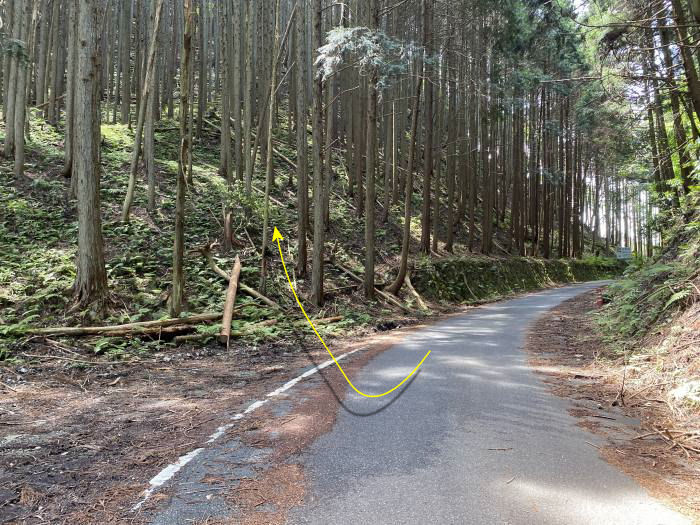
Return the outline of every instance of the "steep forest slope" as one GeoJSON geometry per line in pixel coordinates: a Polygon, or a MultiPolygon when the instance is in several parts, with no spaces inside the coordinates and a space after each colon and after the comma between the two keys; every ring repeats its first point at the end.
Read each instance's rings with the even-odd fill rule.
{"type": "MultiPolygon", "coordinates": [[[[595,65],[572,4],[513,3],[412,1],[412,9],[377,0],[345,3],[277,1],[251,2],[14,0],[3,3],[3,157],[2,170],[0,330],[5,358],[47,336],[77,334],[77,325],[133,325],[89,332],[88,347],[117,356],[178,338],[191,343],[216,334],[229,272],[237,254],[243,263],[233,332],[238,336],[267,337],[287,334],[293,307],[271,232],[279,227],[291,276],[316,317],[335,320],[325,330],[343,330],[359,322],[420,312],[424,305],[410,282],[429,282],[420,272],[436,275],[429,258],[485,256],[486,266],[509,268],[508,257],[576,258],[591,271],[567,273],[553,263],[512,262],[524,275],[514,282],[494,277],[494,286],[468,295],[422,293],[459,302],[481,301],[519,290],[584,277],[609,276],[616,266],[591,255],[610,255],[616,245],[630,245],[639,256],[652,253],[658,233],[650,226],[658,210],[650,205],[650,187],[620,172],[635,141],[623,133],[632,116],[604,91],[602,81],[582,82],[595,65]],[[161,319],[193,314],[201,316],[176,326],[161,319]],[[122,337],[143,334],[145,341],[122,337]]],[[[481,260],[467,280],[479,281],[481,260]]]]}

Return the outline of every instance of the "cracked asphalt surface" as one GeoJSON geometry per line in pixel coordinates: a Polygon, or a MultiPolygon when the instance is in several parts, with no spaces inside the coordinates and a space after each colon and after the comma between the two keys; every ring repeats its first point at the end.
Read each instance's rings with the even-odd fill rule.
{"type": "Polygon", "coordinates": [[[541,292],[487,306],[448,319],[406,337],[403,342],[373,359],[353,381],[362,391],[377,392],[404,378],[428,348],[434,351],[415,380],[407,388],[383,399],[367,399],[349,391],[333,430],[316,441],[301,458],[308,483],[305,505],[290,512],[288,524],[626,524],[679,524],[691,521],[651,498],[633,480],[601,459],[592,444],[602,443],[599,438],[576,425],[577,420],[566,411],[571,404],[552,395],[527,364],[522,348],[528,324],[561,302],[598,287],[604,283],[588,283],[541,292]]]}

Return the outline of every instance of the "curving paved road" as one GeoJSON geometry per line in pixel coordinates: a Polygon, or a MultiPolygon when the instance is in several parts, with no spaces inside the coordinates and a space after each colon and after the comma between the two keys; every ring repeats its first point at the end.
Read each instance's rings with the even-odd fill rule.
{"type": "Polygon", "coordinates": [[[379,355],[359,373],[355,384],[364,391],[378,391],[404,378],[429,347],[434,352],[411,386],[387,399],[365,399],[350,391],[333,430],[315,442],[302,459],[309,484],[306,504],[290,513],[288,522],[294,524],[597,524],[677,524],[690,522],[649,497],[636,483],[598,457],[598,451],[585,442],[598,443],[600,439],[575,425],[576,421],[567,411],[569,403],[550,394],[528,366],[521,348],[529,323],[563,301],[602,284],[590,283],[542,292],[480,308],[462,316],[451,318],[407,337],[403,343],[379,355]]]}

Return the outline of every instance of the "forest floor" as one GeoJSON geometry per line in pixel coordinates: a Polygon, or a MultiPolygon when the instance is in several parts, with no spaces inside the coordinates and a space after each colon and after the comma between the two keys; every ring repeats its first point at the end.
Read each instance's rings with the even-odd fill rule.
{"type": "Polygon", "coordinates": [[[693,434],[680,430],[685,422],[663,398],[664,383],[657,378],[640,385],[635,379],[635,370],[625,360],[614,357],[595,326],[594,315],[600,308],[601,299],[600,292],[592,292],[563,303],[535,324],[530,331],[526,348],[530,355],[530,364],[541,373],[554,394],[574,400],[574,407],[569,412],[579,419],[579,425],[605,438],[608,443],[599,449],[602,457],[635,479],[654,497],[663,501],[700,523],[700,450],[694,450],[693,434]],[[630,426],[627,422],[630,418],[637,423],[630,426]]]}

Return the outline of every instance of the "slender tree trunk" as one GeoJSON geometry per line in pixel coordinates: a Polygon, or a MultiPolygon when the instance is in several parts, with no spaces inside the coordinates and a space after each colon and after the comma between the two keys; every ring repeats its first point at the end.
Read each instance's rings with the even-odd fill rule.
{"type": "Polygon", "coordinates": [[[209,51],[209,33],[207,9],[208,4],[205,0],[201,0],[199,7],[199,34],[200,38],[199,61],[198,102],[196,133],[198,140],[201,140],[203,127],[203,121],[206,112],[207,96],[207,83],[209,51]]]}
{"type": "Polygon", "coordinates": [[[232,170],[231,139],[231,77],[233,72],[229,60],[229,34],[228,27],[229,13],[228,0],[218,7],[221,16],[220,23],[222,38],[222,42],[220,47],[219,58],[223,89],[221,91],[221,123],[220,146],[220,161],[219,172],[225,179],[231,188],[233,183],[232,170]]]}
{"type": "Polygon", "coordinates": [[[154,213],[156,209],[156,189],[155,166],[154,135],[154,123],[157,105],[156,96],[157,75],[155,69],[155,61],[159,51],[161,29],[160,24],[164,4],[163,0],[151,0],[151,29],[153,33],[150,44],[148,61],[146,67],[146,83],[150,85],[144,90],[146,105],[144,139],[144,154],[147,176],[147,208],[150,213],[154,213]]]}
{"type": "MultiPolygon", "coordinates": [[[[378,97],[377,90],[378,74],[376,69],[369,74],[367,95],[366,156],[367,160],[365,204],[365,248],[366,252],[365,261],[364,290],[366,299],[373,299],[375,294],[374,276],[375,258],[375,204],[376,196],[375,189],[376,175],[377,107],[378,97]]],[[[370,29],[376,31],[379,27],[379,9],[378,0],[369,0],[370,20],[370,29]]]]}
{"type": "MultiPolygon", "coordinates": [[[[130,176],[126,195],[122,210],[122,222],[128,222],[131,208],[134,198],[137,174],[138,164],[141,153],[144,126],[147,112],[152,120],[152,107],[149,113],[147,109],[148,104],[142,103],[139,108],[133,149],[130,166],[130,176]]],[[[146,72],[142,89],[142,100],[146,101],[154,90],[155,76],[154,71],[155,67],[155,58],[157,51],[157,36],[163,4],[164,0],[157,0],[158,4],[157,3],[154,20],[154,30],[152,34],[149,48],[146,72]]]]}
{"type": "Polygon", "coordinates": [[[41,0],[39,42],[38,61],[36,71],[36,106],[43,106],[46,98],[46,93],[45,89],[48,66],[49,42],[50,16],[52,2],[59,0],[41,0]]]}
{"type": "MultiPolygon", "coordinates": [[[[452,39],[448,43],[447,59],[448,91],[448,106],[447,121],[448,133],[447,164],[447,226],[445,250],[453,253],[454,236],[456,225],[454,210],[455,202],[455,185],[457,145],[457,124],[456,120],[458,111],[457,104],[457,88],[456,69],[452,54],[449,49],[452,39]]],[[[453,26],[449,30],[454,31],[453,26]]]]}
{"type": "Polygon", "coordinates": [[[421,91],[423,83],[422,72],[422,63],[419,63],[416,67],[416,77],[411,122],[410,139],[408,153],[406,179],[406,183],[404,195],[404,218],[402,242],[402,247],[399,270],[396,279],[385,290],[397,296],[404,283],[408,267],[408,259],[410,246],[413,191],[413,178],[414,162],[417,139],[418,125],[420,105],[421,91]]]}
{"type": "Polygon", "coordinates": [[[19,25],[19,33],[18,46],[22,46],[23,52],[17,61],[14,108],[14,122],[8,122],[8,127],[14,126],[15,149],[14,154],[14,175],[18,179],[24,174],[25,148],[25,136],[24,132],[26,116],[26,104],[27,78],[32,56],[31,47],[29,41],[32,6],[32,0],[24,0],[22,4],[23,10],[16,11],[16,21],[19,25]]]}
{"type": "MultiPolygon", "coordinates": [[[[425,113],[424,126],[425,130],[424,147],[424,172],[421,226],[421,251],[425,254],[429,254],[431,246],[431,205],[431,195],[433,164],[433,89],[432,78],[433,68],[429,59],[424,66],[426,79],[425,96],[425,113]]],[[[424,29],[427,55],[431,60],[433,51],[432,38],[433,0],[424,0],[424,29]]]]}
{"type": "Polygon", "coordinates": [[[233,99],[234,133],[234,146],[236,169],[236,175],[240,181],[243,181],[244,168],[243,157],[242,127],[241,82],[241,74],[243,70],[241,42],[242,42],[241,31],[241,20],[244,15],[242,0],[233,0],[233,6],[236,8],[232,10],[233,24],[233,34],[232,34],[234,53],[232,70],[230,72],[233,77],[233,90],[232,95],[233,99]]]}
{"type": "Polygon", "coordinates": [[[255,22],[257,9],[253,0],[245,0],[247,9],[246,44],[247,49],[246,70],[246,78],[244,112],[244,134],[245,138],[244,153],[246,163],[245,176],[245,192],[248,197],[252,192],[252,181],[255,158],[251,156],[252,140],[253,108],[255,93],[255,83],[254,58],[253,54],[255,47],[255,22]]]}
{"type": "Polygon", "coordinates": [[[175,209],[175,232],[173,256],[173,280],[169,308],[171,317],[179,317],[183,308],[185,283],[184,266],[184,242],[186,183],[191,144],[191,124],[189,120],[190,110],[191,68],[193,12],[192,0],[183,0],[184,12],[184,22],[183,45],[180,73],[181,84],[180,93],[180,141],[175,209]]]}
{"type": "Polygon", "coordinates": [[[274,91],[277,81],[277,50],[280,44],[279,14],[280,10],[280,0],[276,0],[274,14],[275,19],[274,28],[274,41],[272,52],[270,53],[271,63],[271,68],[269,84],[272,91],[269,101],[267,139],[266,160],[266,172],[265,195],[263,217],[263,234],[260,288],[262,293],[266,293],[267,273],[267,268],[270,254],[269,243],[269,205],[271,188],[274,178],[274,165],[273,146],[272,142],[275,117],[275,110],[276,98],[274,91]]]}
{"type": "Polygon", "coordinates": [[[122,0],[122,11],[120,21],[120,47],[121,69],[121,105],[120,122],[123,124],[129,124],[129,118],[131,98],[130,56],[132,15],[132,0],[122,0]]]}
{"type": "Polygon", "coordinates": [[[100,121],[98,79],[100,67],[99,53],[101,33],[98,22],[102,10],[99,0],[76,0],[78,8],[77,13],[72,7],[69,24],[73,25],[73,18],[77,17],[77,78],[75,84],[75,158],[74,169],[77,180],[78,240],[77,273],[73,291],[76,302],[82,305],[96,301],[100,302],[104,299],[107,289],[107,277],[105,267],[101,219],[100,188],[100,121]]]}
{"type": "Polygon", "coordinates": [[[308,185],[308,157],[307,124],[306,81],[307,76],[306,69],[306,19],[304,6],[300,5],[298,15],[295,20],[296,28],[296,77],[297,81],[296,90],[296,133],[297,167],[296,171],[297,181],[297,208],[298,212],[297,237],[298,250],[297,263],[297,272],[300,277],[305,277],[307,273],[307,229],[309,210],[308,185]]]}
{"type": "Polygon", "coordinates": [[[12,23],[11,30],[12,40],[16,43],[9,48],[9,52],[10,63],[6,89],[7,95],[7,100],[5,110],[6,126],[4,150],[4,154],[6,158],[14,157],[15,151],[15,118],[17,86],[18,71],[20,71],[20,63],[23,47],[20,43],[21,41],[21,32],[24,18],[23,13],[24,0],[12,0],[12,23]]]}
{"type": "MultiPolygon", "coordinates": [[[[314,210],[314,228],[312,270],[312,302],[318,306],[322,306],[324,299],[323,281],[324,269],[325,226],[323,222],[323,118],[323,83],[319,70],[315,67],[313,82],[313,113],[312,130],[313,134],[314,184],[313,198],[314,210]]],[[[322,0],[313,0],[312,4],[313,14],[313,48],[317,50],[322,46],[323,37],[322,28],[322,20],[323,4],[322,0]]]]}

